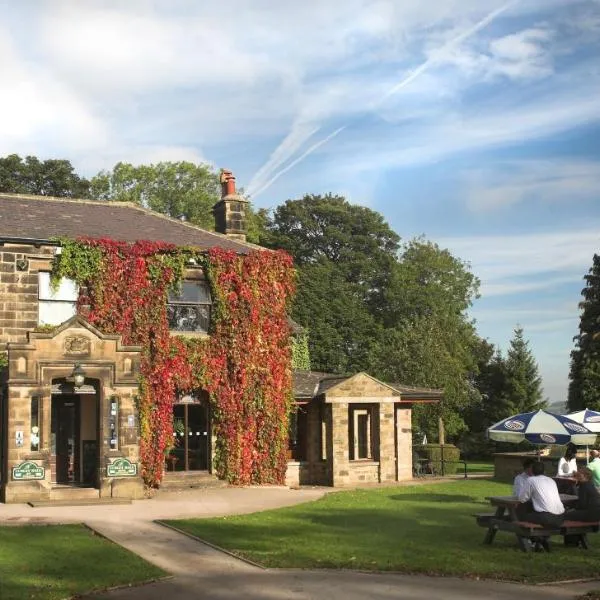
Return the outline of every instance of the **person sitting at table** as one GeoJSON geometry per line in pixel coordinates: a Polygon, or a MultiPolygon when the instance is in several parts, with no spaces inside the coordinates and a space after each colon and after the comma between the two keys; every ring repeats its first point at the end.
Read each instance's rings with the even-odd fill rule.
{"type": "Polygon", "coordinates": [[[536,461],[532,467],[532,476],[528,478],[524,487],[518,496],[519,502],[524,503],[531,501],[533,510],[519,518],[525,521],[538,524],[552,528],[560,526],[564,518],[564,514],[565,510],[560,497],[557,486],[554,480],[544,474],[544,463],[540,461],[536,461]]]}
{"type": "Polygon", "coordinates": [[[591,459],[588,465],[588,467],[592,473],[592,481],[596,488],[600,488],[600,452],[594,449],[590,451],[590,457],[591,459]]]}
{"type": "MultiPolygon", "coordinates": [[[[532,474],[532,468],[536,460],[532,457],[528,457],[523,460],[523,471],[514,478],[513,485],[513,496],[519,497],[520,493],[524,490],[528,480],[532,474]]],[[[524,519],[525,515],[534,510],[531,501],[517,505],[516,512],[519,519],[524,519]]]]}
{"type": "Polygon", "coordinates": [[[536,462],[534,458],[528,457],[523,460],[523,471],[517,475],[514,479],[513,484],[513,495],[518,497],[525,486],[527,481],[532,474],[532,468],[534,463],[536,462]]]}
{"type": "Polygon", "coordinates": [[[586,467],[581,467],[575,475],[577,482],[577,493],[578,499],[573,510],[565,512],[565,519],[574,521],[591,522],[595,522],[600,521],[600,493],[594,485],[592,479],[593,475],[592,470],[586,467]]]}
{"type": "Polygon", "coordinates": [[[573,444],[568,444],[564,456],[560,458],[558,465],[557,477],[569,477],[574,475],[578,470],[576,458],[577,452],[577,447],[573,444]]]}

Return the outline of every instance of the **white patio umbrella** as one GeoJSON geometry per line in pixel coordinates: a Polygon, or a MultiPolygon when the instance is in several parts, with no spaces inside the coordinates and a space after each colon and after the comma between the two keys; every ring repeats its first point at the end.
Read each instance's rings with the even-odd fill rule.
{"type": "Polygon", "coordinates": [[[519,414],[504,419],[488,428],[487,434],[490,439],[503,442],[518,443],[525,440],[538,445],[563,445],[570,442],[576,445],[593,445],[596,440],[597,434],[590,431],[585,425],[578,423],[566,416],[559,415],[542,410],[519,414]]]}
{"type": "MultiPolygon", "coordinates": [[[[570,419],[585,426],[589,431],[596,433],[600,433],[600,412],[591,410],[586,408],[582,410],[567,414],[566,416],[570,419]]],[[[586,444],[586,462],[589,462],[589,456],[588,447],[586,444]]]]}

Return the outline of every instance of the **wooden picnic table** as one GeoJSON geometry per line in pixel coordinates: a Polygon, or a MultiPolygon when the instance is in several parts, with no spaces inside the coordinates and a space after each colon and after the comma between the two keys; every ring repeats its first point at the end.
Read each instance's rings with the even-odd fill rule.
{"type": "MultiPolygon", "coordinates": [[[[476,515],[478,524],[488,529],[484,538],[484,544],[492,544],[498,530],[502,530],[511,532],[515,534],[520,548],[524,551],[530,551],[530,546],[527,540],[546,532],[541,526],[531,524],[530,528],[524,523],[520,521],[517,515],[517,507],[521,504],[517,496],[494,496],[485,498],[496,508],[495,514],[482,514],[476,515]],[[542,530],[536,532],[536,529],[542,530]]],[[[573,505],[577,500],[577,496],[568,494],[560,494],[560,498],[564,506],[573,505]]]]}

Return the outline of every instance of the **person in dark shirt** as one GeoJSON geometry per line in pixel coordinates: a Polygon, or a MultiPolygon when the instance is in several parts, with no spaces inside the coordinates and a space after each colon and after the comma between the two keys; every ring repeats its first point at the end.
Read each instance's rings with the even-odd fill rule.
{"type": "Polygon", "coordinates": [[[565,515],[565,520],[587,522],[596,522],[600,521],[600,494],[593,483],[593,473],[588,467],[582,467],[576,472],[575,477],[577,481],[577,491],[578,499],[574,510],[568,511],[565,515]]]}

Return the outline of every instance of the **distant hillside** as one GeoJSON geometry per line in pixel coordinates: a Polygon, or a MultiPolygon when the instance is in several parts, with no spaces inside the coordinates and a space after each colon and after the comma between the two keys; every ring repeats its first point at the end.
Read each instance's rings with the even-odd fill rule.
{"type": "Polygon", "coordinates": [[[553,403],[548,405],[546,409],[550,412],[560,414],[565,414],[569,411],[567,411],[566,402],[555,402],[553,403]]]}

